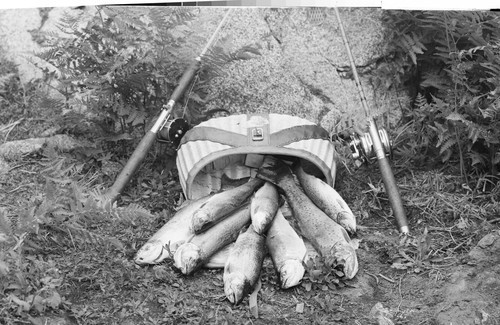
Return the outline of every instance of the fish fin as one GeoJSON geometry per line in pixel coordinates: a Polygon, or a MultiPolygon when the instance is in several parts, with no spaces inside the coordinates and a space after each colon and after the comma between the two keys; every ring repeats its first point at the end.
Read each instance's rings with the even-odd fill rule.
{"type": "Polygon", "coordinates": [[[250,294],[249,299],[249,305],[250,311],[255,318],[258,318],[258,312],[257,295],[261,288],[262,284],[260,277],[259,278],[255,287],[252,293],[250,294]]]}
{"type": "Polygon", "coordinates": [[[162,245],[162,250],[165,249],[166,249],[170,258],[173,258],[174,253],[173,255],[171,248],[170,250],[170,247],[171,243],[169,240],[168,243],[166,243],[163,247],[162,245]]]}

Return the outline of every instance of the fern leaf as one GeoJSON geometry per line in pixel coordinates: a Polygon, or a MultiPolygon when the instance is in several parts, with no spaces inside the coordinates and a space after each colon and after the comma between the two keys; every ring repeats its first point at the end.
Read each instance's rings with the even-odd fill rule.
{"type": "Polygon", "coordinates": [[[448,120],[455,121],[459,121],[464,122],[466,119],[463,115],[455,112],[453,112],[446,116],[447,121],[448,120]]]}
{"type": "Polygon", "coordinates": [[[425,96],[421,94],[423,93],[418,93],[415,99],[415,103],[414,103],[416,111],[417,110],[425,110],[428,106],[429,105],[425,96]]]}
{"type": "Polygon", "coordinates": [[[468,156],[471,161],[471,164],[472,166],[479,165],[483,166],[486,165],[486,160],[485,156],[477,152],[473,151],[472,151],[468,153],[468,156]]]}
{"type": "Polygon", "coordinates": [[[116,217],[121,220],[127,221],[132,223],[139,218],[146,218],[150,219],[154,217],[148,210],[144,208],[137,204],[132,203],[126,207],[122,207],[118,208],[112,210],[112,214],[116,217]]]}
{"type": "Polygon", "coordinates": [[[441,155],[452,148],[453,146],[458,144],[456,138],[452,136],[448,136],[450,137],[447,137],[443,144],[440,147],[440,155],[441,155]]]}
{"type": "Polygon", "coordinates": [[[100,235],[88,230],[76,225],[70,224],[65,224],[64,227],[67,228],[67,232],[73,240],[75,242],[81,242],[95,246],[101,246],[106,244],[110,244],[121,250],[125,249],[124,248],[124,244],[115,237],[109,236],[104,236],[100,235]]]}
{"type": "Polygon", "coordinates": [[[435,123],[436,126],[438,131],[437,132],[438,139],[436,145],[437,148],[440,148],[444,143],[448,141],[453,137],[451,133],[446,130],[442,127],[443,126],[439,127],[440,125],[439,123],[435,123]]]}

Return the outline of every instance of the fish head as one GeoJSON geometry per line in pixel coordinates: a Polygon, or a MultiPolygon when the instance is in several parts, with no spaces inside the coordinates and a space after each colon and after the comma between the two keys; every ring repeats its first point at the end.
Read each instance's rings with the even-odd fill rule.
{"type": "Polygon", "coordinates": [[[265,234],[270,227],[274,216],[272,213],[264,209],[258,207],[253,210],[252,219],[251,218],[254,229],[258,234],[265,234]]]}
{"type": "Polygon", "coordinates": [[[281,288],[284,289],[290,288],[299,284],[302,279],[305,272],[305,269],[301,261],[297,260],[286,260],[279,270],[281,284],[281,288]]]}
{"type": "Polygon", "coordinates": [[[185,243],[179,247],[176,251],[173,257],[174,261],[174,265],[184,274],[189,274],[193,272],[201,263],[201,252],[199,247],[194,244],[190,243],[185,243]]]}
{"type": "Polygon", "coordinates": [[[356,224],[355,217],[348,211],[343,211],[339,212],[337,216],[338,220],[338,223],[343,227],[350,233],[352,234],[356,232],[356,224]]]}
{"type": "Polygon", "coordinates": [[[224,276],[224,291],[227,298],[231,303],[236,305],[240,303],[243,299],[246,293],[248,285],[243,275],[235,273],[224,276]]]}
{"type": "Polygon", "coordinates": [[[335,259],[338,265],[342,265],[344,274],[347,279],[351,279],[355,276],[358,271],[359,265],[358,267],[358,262],[356,253],[355,248],[350,245],[351,244],[347,244],[337,248],[335,255],[335,259]]]}
{"type": "Polygon", "coordinates": [[[212,223],[212,219],[209,213],[203,209],[198,209],[193,215],[191,227],[191,228],[194,233],[199,233],[203,231],[204,229],[208,228],[211,223],[212,223]]]}
{"type": "Polygon", "coordinates": [[[148,241],[139,249],[134,258],[134,262],[139,265],[152,264],[156,264],[160,262],[168,256],[168,251],[163,245],[160,241],[148,241]]]}

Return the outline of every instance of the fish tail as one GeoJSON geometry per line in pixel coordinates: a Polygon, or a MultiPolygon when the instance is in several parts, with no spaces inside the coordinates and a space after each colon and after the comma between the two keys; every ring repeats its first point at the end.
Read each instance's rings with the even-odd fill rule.
{"type": "Polygon", "coordinates": [[[257,177],[278,186],[280,182],[283,178],[291,176],[291,171],[290,167],[281,161],[277,161],[273,166],[267,166],[259,168],[257,173],[257,177]]]}

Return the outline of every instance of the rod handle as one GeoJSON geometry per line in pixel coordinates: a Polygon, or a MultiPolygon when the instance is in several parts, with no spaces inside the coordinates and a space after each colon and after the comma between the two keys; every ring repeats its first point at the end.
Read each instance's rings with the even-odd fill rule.
{"type": "Polygon", "coordinates": [[[409,228],[405,212],[400,195],[393,173],[388,160],[385,156],[382,158],[378,158],[379,169],[380,169],[387,194],[395,217],[398,225],[399,231],[404,234],[409,234],[409,228]]]}
{"type": "Polygon", "coordinates": [[[154,143],[156,139],[156,132],[148,131],[135,149],[131,156],[122,170],[117,177],[114,183],[105,195],[106,199],[111,203],[115,201],[121,193],[132,177],[132,176],[140,166],[145,158],[148,152],[154,143]]]}

